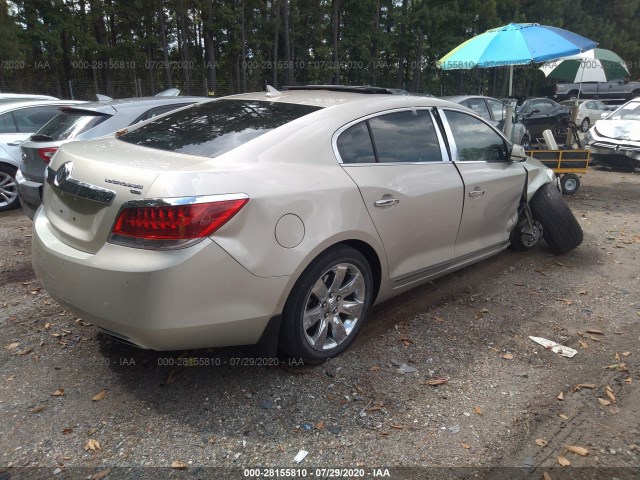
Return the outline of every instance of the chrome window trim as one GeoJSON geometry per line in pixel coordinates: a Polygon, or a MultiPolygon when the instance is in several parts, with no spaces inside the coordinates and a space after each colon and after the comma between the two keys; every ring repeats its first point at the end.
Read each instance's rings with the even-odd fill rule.
{"type": "Polygon", "coordinates": [[[429,165],[451,162],[449,158],[448,152],[435,117],[433,113],[435,106],[421,106],[419,107],[401,107],[374,113],[359,118],[344,125],[334,132],[332,139],[332,148],[339,164],[344,167],[366,166],[379,165],[393,166],[404,165],[429,165]],[[410,111],[417,111],[419,110],[427,110],[429,114],[435,130],[441,153],[442,162],[380,162],[358,163],[345,163],[340,155],[337,144],[337,140],[342,133],[352,126],[370,119],[389,114],[410,111]]]}

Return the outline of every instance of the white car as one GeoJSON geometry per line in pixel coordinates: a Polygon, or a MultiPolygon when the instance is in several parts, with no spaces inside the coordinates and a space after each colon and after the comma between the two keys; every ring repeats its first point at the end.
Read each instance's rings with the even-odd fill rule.
{"type": "MultiPolygon", "coordinates": [[[[603,113],[613,110],[601,101],[588,99],[580,99],[578,102],[578,115],[576,121],[576,125],[579,125],[581,132],[587,132],[592,125],[598,120],[601,119],[603,113]]],[[[576,100],[567,100],[560,102],[562,105],[573,106],[576,100]]]]}
{"type": "Polygon", "coordinates": [[[585,140],[592,153],[592,164],[623,170],[630,171],[640,168],[640,97],[629,101],[604,118],[597,121],[585,136],[585,140]]]}
{"type": "Polygon", "coordinates": [[[433,98],[391,94],[386,89],[319,86],[288,91],[237,95],[204,102],[173,112],[114,137],[63,144],[46,169],[43,204],[36,213],[33,226],[33,266],[46,291],[109,335],[145,348],[168,350],[249,344],[278,345],[290,356],[316,364],[341,353],[348,346],[364,322],[369,306],[442,275],[498,253],[512,244],[516,249],[531,249],[542,236],[553,253],[565,253],[582,243],[582,230],[559,192],[554,173],[507,141],[500,131],[465,107],[433,98]]]}
{"type": "Polygon", "coordinates": [[[0,211],[10,210],[19,206],[19,202],[16,179],[16,174],[21,162],[21,152],[20,145],[34,133],[55,116],[59,113],[59,107],[66,106],[83,102],[67,100],[33,100],[31,101],[16,101],[0,103],[0,211]]]}

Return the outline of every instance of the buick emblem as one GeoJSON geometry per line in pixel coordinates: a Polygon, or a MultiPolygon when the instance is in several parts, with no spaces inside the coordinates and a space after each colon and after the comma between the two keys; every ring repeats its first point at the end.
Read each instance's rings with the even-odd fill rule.
{"type": "Polygon", "coordinates": [[[53,180],[53,184],[58,188],[63,183],[70,177],[73,167],[73,162],[67,162],[60,166],[55,175],[53,180]]]}

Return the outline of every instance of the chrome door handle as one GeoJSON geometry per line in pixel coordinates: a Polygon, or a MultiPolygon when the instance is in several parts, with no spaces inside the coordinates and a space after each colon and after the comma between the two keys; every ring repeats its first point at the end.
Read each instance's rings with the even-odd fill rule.
{"type": "Polygon", "coordinates": [[[394,205],[399,203],[399,200],[395,198],[383,198],[385,199],[380,199],[375,201],[374,204],[375,207],[385,207],[394,205]]]}
{"type": "Polygon", "coordinates": [[[9,146],[20,146],[22,142],[10,142],[6,144],[9,146]]]}
{"type": "Polygon", "coordinates": [[[469,196],[472,197],[479,197],[483,195],[484,195],[485,192],[482,190],[474,190],[469,192],[469,196]]]}

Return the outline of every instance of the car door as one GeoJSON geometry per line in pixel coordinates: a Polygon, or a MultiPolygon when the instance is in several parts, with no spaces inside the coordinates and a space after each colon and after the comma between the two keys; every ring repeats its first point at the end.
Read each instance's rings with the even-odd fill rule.
{"type": "Polygon", "coordinates": [[[510,145],[497,131],[479,118],[463,112],[443,108],[442,116],[450,147],[453,160],[461,175],[464,185],[464,201],[463,212],[454,252],[456,258],[481,256],[503,248],[508,244],[509,234],[516,223],[518,215],[517,210],[525,182],[526,172],[523,164],[510,161],[510,145]]]}
{"type": "Polygon", "coordinates": [[[367,209],[384,246],[387,258],[391,287],[399,287],[421,280],[444,268],[454,255],[454,247],[462,213],[463,185],[460,175],[449,158],[441,134],[429,109],[402,109],[371,116],[346,126],[338,132],[335,144],[337,155],[344,169],[357,185],[367,209]]]}

